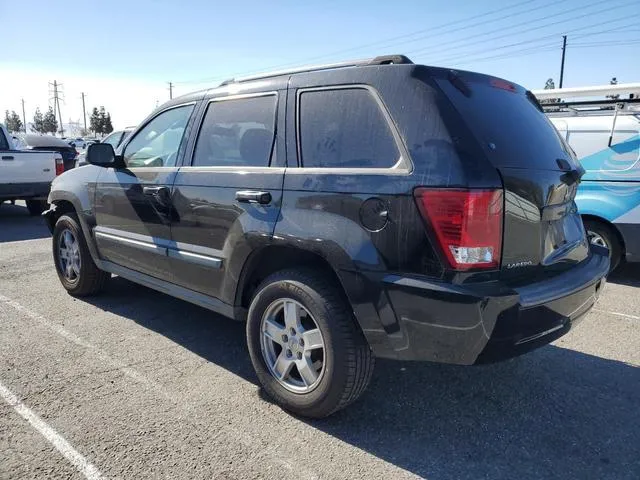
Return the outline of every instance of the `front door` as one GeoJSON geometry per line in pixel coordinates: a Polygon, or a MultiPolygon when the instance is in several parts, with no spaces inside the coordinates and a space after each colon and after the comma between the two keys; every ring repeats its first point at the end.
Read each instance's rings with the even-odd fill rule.
{"type": "Polygon", "coordinates": [[[277,112],[284,112],[285,97],[275,92],[218,97],[210,100],[205,110],[190,162],[186,160],[176,177],[173,193],[177,219],[172,226],[173,249],[168,251],[176,284],[215,297],[226,303],[232,303],[240,268],[247,254],[271,238],[281,206],[284,165],[278,161],[278,152],[284,153],[284,145],[276,134],[277,112]]]}
{"type": "Polygon", "coordinates": [[[95,201],[96,221],[95,236],[100,254],[104,259],[125,267],[156,277],[166,279],[170,277],[167,256],[167,247],[170,241],[170,225],[175,216],[171,195],[171,190],[177,170],[177,162],[184,132],[194,108],[194,104],[187,104],[164,110],[153,118],[130,139],[122,153],[126,167],[121,169],[104,169],[97,180],[95,201]]]}

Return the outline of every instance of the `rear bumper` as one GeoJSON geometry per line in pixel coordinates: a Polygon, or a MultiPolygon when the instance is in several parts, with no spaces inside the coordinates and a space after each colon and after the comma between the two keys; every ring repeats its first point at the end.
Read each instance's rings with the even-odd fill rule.
{"type": "Polygon", "coordinates": [[[18,183],[0,184],[0,200],[37,199],[46,199],[50,191],[51,186],[51,182],[37,182],[35,183],[18,183]]]}
{"type": "Polygon", "coordinates": [[[609,261],[606,249],[594,246],[589,258],[574,268],[556,277],[520,288],[511,288],[499,282],[468,285],[450,285],[420,278],[389,275],[382,279],[382,291],[376,308],[383,329],[364,330],[376,356],[405,360],[423,360],[467,365],[497,361],[524,353],[554,340],[566,333],[590,310],[601,293],[609,267],[609,261]]]}

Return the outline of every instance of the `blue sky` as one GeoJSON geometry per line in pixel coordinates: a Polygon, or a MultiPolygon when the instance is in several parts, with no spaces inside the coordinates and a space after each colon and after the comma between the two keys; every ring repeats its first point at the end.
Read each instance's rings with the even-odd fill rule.
{"type": "Polygon", "coordinates": [[[327,62],[392,53],[405,53],[416,62],[481,71],[508,78],[532,89],[541,88],[550,76],[558,82],[562,34],[569,35],[564,86],[577,86],[607,83],[613,75],[621,82],[640,81],[640,64],[636,61],[640,38],[640,11],[637,0],[513,0],[453,1],[401,0],[382,2],[358,0],[311,2],[284,0],[239,0],[223,2],[195,0],[140,0],[96,2],[66,0],[52,1],[32,0],[27,3],[0,0],[0,20],[3,46],[0,61],[0,109],[18,109],[21,97],[29,106],[27,114],[37,106],[45,110],[49,102],[47,82],[55,78],[64,84],[65,102],[63,106],[71,119],[81,115],[80,92],[86,90],[88,106],[105,105],[111,111],[117,126],[136,123],[155,106],[168,98],[167,82],[174,81],[176,95],[216,84],[224,78],[284,66],[327,62]]]}

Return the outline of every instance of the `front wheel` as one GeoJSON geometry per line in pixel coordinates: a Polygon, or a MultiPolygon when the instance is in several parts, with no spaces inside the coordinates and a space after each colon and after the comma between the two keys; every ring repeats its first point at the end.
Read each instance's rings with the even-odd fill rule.
{"type": "Polygon", "coordinates": [[[350,307],[337,287],[330,279],[306,269],[296,269],[276,273],[267,278],[259,287],[249,309],[247,327],[247,342],[253,366],[264,389],[277,403],[287,410],[305,417],[318,418],[327,416],[355,401],[366,389],[372,374],[374,361],[370,348],[352,316],[350,307]]]}
{"type": "Polygon", "coordinates": [[[53,257],[58,276],[64,288],[73,296],[84,296],[96,294],[103,290],[111,275],[101,270],[95,265],[88,249],[87,243],[77,217],[74,213],[62,215],[56,222],[53,234],[53,257]]]}
{"type": "Polygon", "coordinates": [[[622,248],[618,237],[611,227],[602,222],[594,220],[584,220],[584,224],[588,240],[592,244],[604,247],[609,250],[610,262],[610,272],[614,270],[620,263],[622,248]]]}

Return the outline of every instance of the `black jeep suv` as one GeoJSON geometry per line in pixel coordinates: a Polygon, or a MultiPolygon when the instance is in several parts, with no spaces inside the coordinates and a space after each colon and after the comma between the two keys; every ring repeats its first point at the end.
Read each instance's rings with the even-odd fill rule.
{"type": "Polygon", "coordinates": [[[417,65],[401,55],[361,62],[317,67],[224,82],[220,87],[173,99],[149,116],[114,153],[111,144],[90,145],[87,158],[91,165],[65,173],[54,181],[49,199],[53,207],[45,214],[53,234],[53,256],[61,283],[74,296],[99,293],[112,273],[246,323],[249,354],[263,388],[284,408],[305,416],[322,418],[359,398],[371,378],[375,357],[470,365],[509,357],[550,342],[567,332],[592,307],[602,289],[609,266],[607,250],[589,245],[573,199],[583,172],[570,149],[547,120],[533,94],[510,81],[469,72],[417,65]]]}

